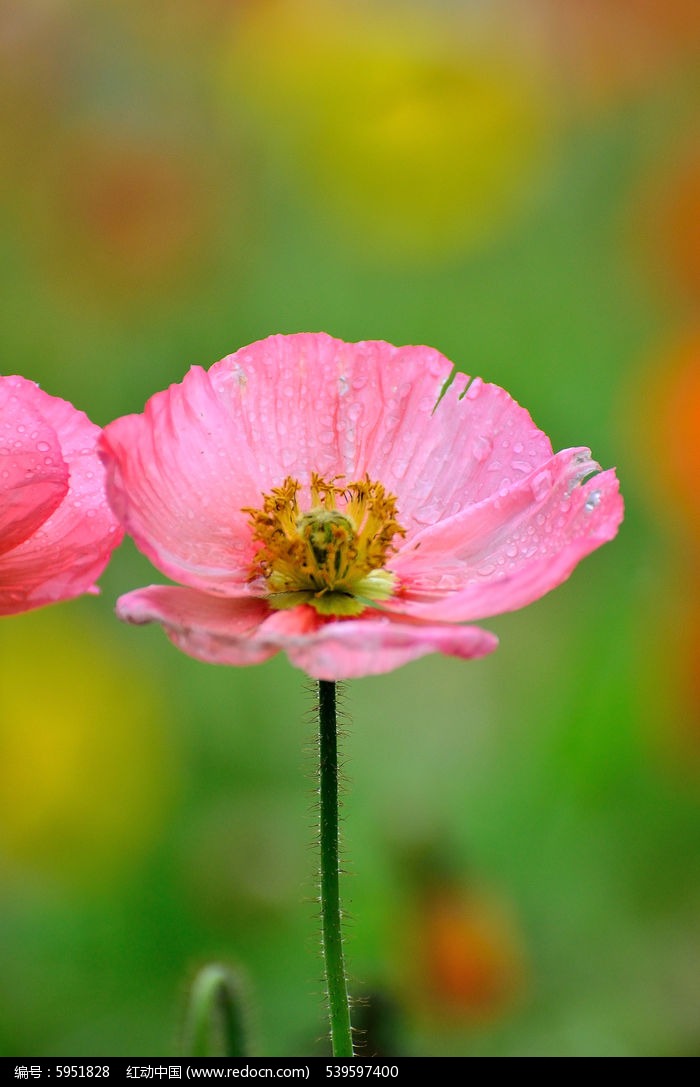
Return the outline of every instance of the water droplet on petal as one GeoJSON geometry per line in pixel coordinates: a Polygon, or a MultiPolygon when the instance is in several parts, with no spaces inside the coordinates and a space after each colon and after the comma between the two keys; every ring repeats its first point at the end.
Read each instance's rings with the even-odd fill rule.
{"type": "Polygon", "coordinates": [[[486,436],[482,435],[475,440],[472,447],[472,452],[475,459],[479,462],[484,462],[488,457],[492,450],[492,440],[486,436]]]}
{"type": "Polygon", "coordinates": [[[483,386],[482,378],[476,377],[469,386],[465,394],[466,398],[470,400],[475,400],[481,393],[483,386]]]}
{"type": "Polygon", "coordinates": [[[492,576],[496,569],[495,564],[486,564],[478,569],[478,574],[484,577],[492,576]]]}
{"type": "Polygon", "coordinates": [[[48,452],[50,448],[50,444],[44,441],[38,442],[36,447],[38,452],[48,452]]]}
{"type": "Polygon", "coordinates": [[[440,518],[442,511],[441,507],[435,504],[431,504],[418,508],[413,514],[414,519],[420,523],[429,525],[437,522],[440,518]]]}
{"type": "Polygon", "coordinates": [[[534,477],[531,484],[532,493],[536,501],[543,501],[551,489],[552,483],[551,473],[547,470],[543,470],[534,477]]]}
{"type": "Polygon", "coordinates": [[[601,490],[595,490],[590,493],[584,505],[586,512],[592,512],[598,505],[601,499],[601,490]]]}

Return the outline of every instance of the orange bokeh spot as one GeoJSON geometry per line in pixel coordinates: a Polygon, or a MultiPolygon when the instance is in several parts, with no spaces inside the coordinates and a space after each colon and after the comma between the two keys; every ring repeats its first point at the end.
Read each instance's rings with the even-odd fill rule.
{"type": "Polygon", "coordinates": [[[515,925],[502,903],[489,895],[448,882],[434,882],[420,892],[410,931],[410,963],[406,986],[418,1012],[425,1018],[452,1026],[477,1025],[503,1014],[521,990],[524,976],[522,951],[515,925]]]}
{"type": "Polygon", "coordinates": [[[645,480],[650,479],[654,490],[654,503],[660,502],[674,514],[671,525],[680,527],[700,540],[700,332],[691,336],[661,359],[650,379],[639,384],[632,415],[627,419],[631,445],[638,449],[645,480]]]}
{"type": "Polygon", "coordinates": [[[565,82],[586,106],[607,105],[643,90],[677,66],[688,63],[700,46],[700,4],[695,0],[577,0],[573,4],[557,0],[532,0],[532,17],[540,16],[565,82]]]}

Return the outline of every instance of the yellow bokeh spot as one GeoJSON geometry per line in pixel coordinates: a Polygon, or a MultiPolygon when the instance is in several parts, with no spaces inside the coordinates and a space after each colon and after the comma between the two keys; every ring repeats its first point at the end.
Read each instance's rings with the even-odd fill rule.
{"type": "Polygon", "coordinates": [[[140,666],[121,652],[106,630],[104,635],[79,619],[79,602],[0,621],[0,853],[12,862],[73,881],[109,881],[142,857],[162,826],[172,784],[173,763],[164,727],[165,708],[159,691],[140,666]]]}
{"type": "Polygon", "coordinates": [[[521,203],[539,168],[551,131],[551,99],[547,93],[543,65],[499,26],[474,26],[444,12],[439,16],[413,7],[349,6],[325,0],[275,0],[244,6],[227,59],[226,88],[254,108],[269,146],[286,155],[293,173],[299,169],[315,189],[314,195],[362,234],[364,245],[379,245],[385,256],[453,251],[482,236],[521,203]]]}

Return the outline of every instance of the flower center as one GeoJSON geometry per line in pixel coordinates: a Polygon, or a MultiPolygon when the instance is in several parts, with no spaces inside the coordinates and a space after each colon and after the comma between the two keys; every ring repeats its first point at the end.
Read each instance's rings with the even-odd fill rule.
{"type": "Polygon", "coordinates": [[[262,544],[256,555],[253,577],[261,574],[268,581],[270,606],[279,609],[291,608],[300,604],[310,604],[322,615],[350,616],[359,614],[374,602],[388,599],[394,591],[396,576],[383,568],[389,553],[395,550],[392,541],[396,535],[405,536],[405,531],[396,519],[396,498],[385,491],[383,485],[368,478],[341,486],[336,485],[339,476],[329,482],[313,472],[310,483],[311,507],[308,511],[301,510],[297,499],[302,484],[290,477],[264,497],[263,509],[248,509],[254,538],[262,544]]]}

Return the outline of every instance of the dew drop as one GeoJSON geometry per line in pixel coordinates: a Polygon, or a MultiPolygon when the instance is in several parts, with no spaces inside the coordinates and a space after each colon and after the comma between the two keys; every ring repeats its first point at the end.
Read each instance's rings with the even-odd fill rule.
{"type": "Polygon", "coordinates": [[[522,442],[515,442],[513,445],[513,452],[518,455],[522,453],[524,448],[522,442]]]}
{"type": "Polygon", "coordinates": [[[294,451],[290,449],[283,449],[281,453],[281,463],[284,468],[289,468],[296,461],[296,455],[294,451]]]}
{"type": "Polygon", "coordinates": [[[512,468],[517,471],[525,473],[529,473],[531,469],[531,466],[529,462],[522,460],[514,460],[512,463],[512,468]]]}
{"type": "Polygon", "coordinates": [[[488,457],[492,450],[492,440],[486,436],[482,435],[475,440],[472,447],[472,452],[474,457],[478,462],[483,463],[488,457]]]}
{"type": "Polygon", "coordinates": [[[442,510],[437,504],[431,504],[419,508],[414,512],[413,516],[415,520],[422,524],[430,525],[436,523],[440,518],[442,510]]]}
{"type": "Polygon", "coordinates": [[[536,475],[532,481],[531,487],[533,495],[536,501],[542,501],[547,496],[552,484],[551,474],[548,470],[544,470],[536,475]]]}
{"type": "Polygon", "coordinates": [[[50,444],[44,441],[39,441],[36,447],[38,452],[48,452],[50,448],[50,444]]]}
{"type": "Polygon", "coordinates": [[[516,557],[518,553],[518,547],[512,544],[506,548],[506,555],[511,559],[516,557]]]}
{"type": "Polygon", "coordinates": [[[601,490],[595,490],[590,493],[584,505],[586,512],[591,512],[599,505],[601,498],[601,490]]]}
{"type": "Polygon", "coordinates": [[[493,564],[486,564],[478,569],[478,574],[484,577],[490,577],[495,571],[497,567],[493,564]]]}

